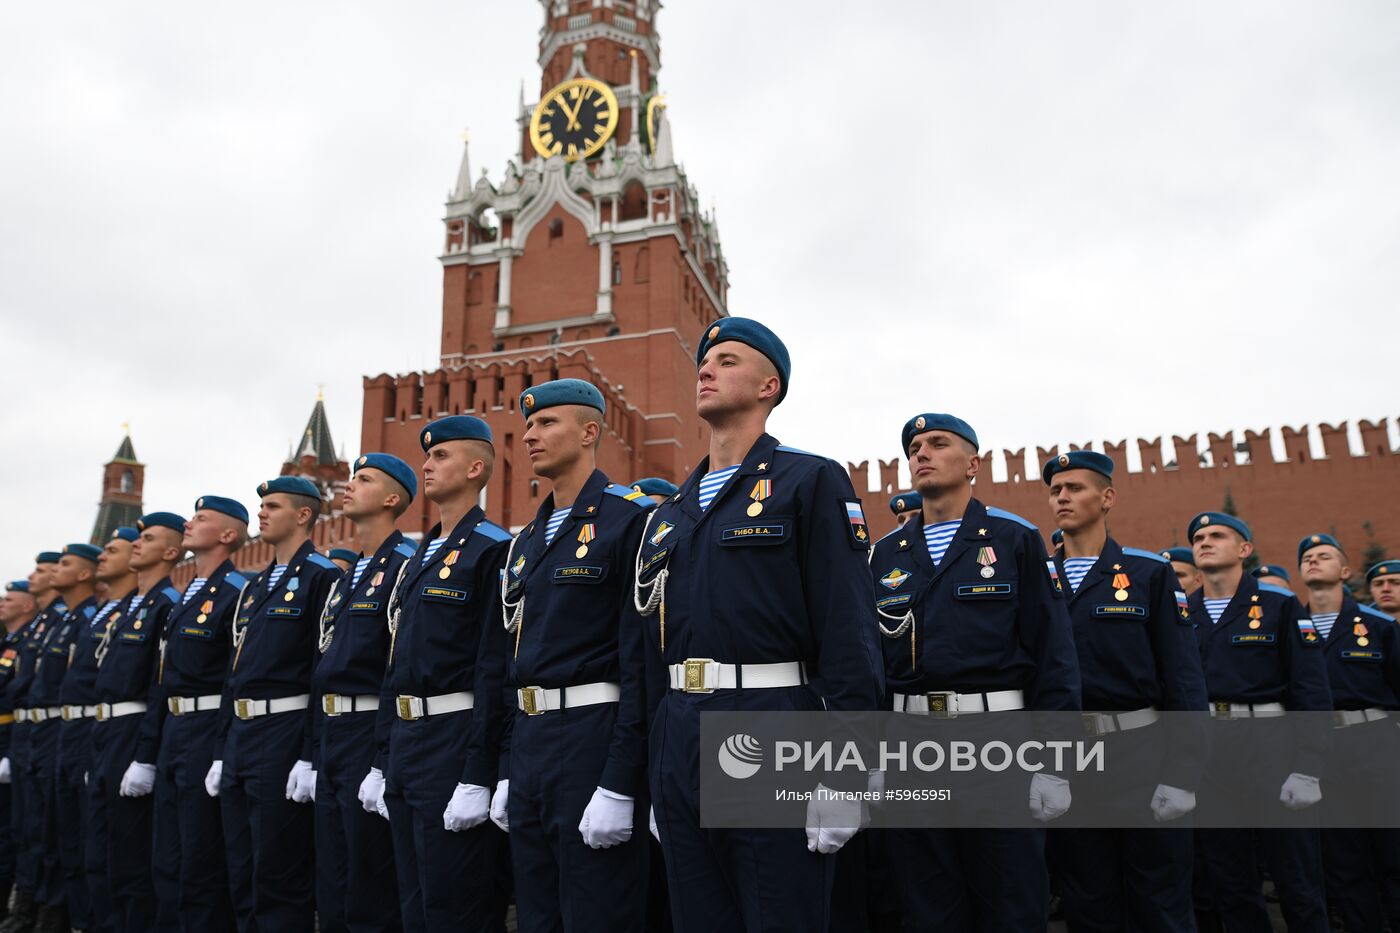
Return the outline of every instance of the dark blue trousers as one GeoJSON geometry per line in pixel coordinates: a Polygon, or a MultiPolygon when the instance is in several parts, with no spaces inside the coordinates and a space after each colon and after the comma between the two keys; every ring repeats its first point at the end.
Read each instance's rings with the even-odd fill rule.
{"type": "Polygon", "coordinates": [[[293,764],[300,758],[307,714],[302,710],[244,720],[233,720],[226,745],[220,801],[232,898],[241,933],[294,933],[314,930],[313,833],[313,807],[286,799],[286,781],[293,764]]]}
{"type": "Polygon", "coordinates": [[[1193,851],[1191,829],[1150,828],[1146,829],[1050,829],[1048,843],[1057,864],[1065,918],[1072,933],[1191,933],[1195,929],[1192,900],[1192,871],[1193,851]]]}
{"type": "MultiPolygon", "coordinates": [[[[65,903],[72,926],[84,930],[93,929],[94,907],[100,907],[105,917],[110,911],[110,903],[105,900],[105,883],[96,892],[102,903],[94,904],[88,876],[86,855],[87,827],[91,802],[85,778],[89,777],[92,719],[79,719],[59,722],[59,776],[57,824],[65,903]]],[[[100,926],[95,928],[104,932],[111,927],[100,926]]]]}
{"type": "MultiPolygon", "coordinates": [[[[121,780],[133,759],[142,716],[130,715],[95,724],[93,736],[94,766],[90,773],[88,788],[91,796],[87,856],[89,879],[92,884],[104,883],[110,906],[110,929],[123,933],[136,933],[156,929],[155,897],[152,881],[152,822],[153,796],[123,797],[119,794],[121,780]]],[[[94,886],[94,912],[96,922],[103,923],[103,917],[96,907],[99,899],[94,886]]]]}
{"type": "Polygon", "coordinates": [[[54,907],[64,904],[65,889],[62,869],[58,811],[59,784],[58,753],[59,721],[49,720],[42,723],[36,723],[31,734],[30,771],[35,792],[29,830],[32,852],[39,866],[35,897],[37,904],[54,907]]]}
{"type": "Polygon", "coordinates": [[[1044,933],[1049,893],[1044,856],[1044,829],[892,829],[888,831],[896,886],[900,892],[905,931],[935,933],[1044,933]]]}
{"type": "Polygon", "coordinates": [[[314,816],[316,851],[316,901],[320,933],[390,933],[403,929],[395,874],[393,840],[389,822],[364,810],[357,797],[359,785],[371,767],[375,753],[373,711],[329,717],[321,715],[314,816]]]}
{"type": "Polygon", "coordinates": [[[508,808],[511,856],[517,895],[517,914],[521,933],[642,932],[645,924],[648,872],[648,807],[642,794],[633,805],[633,833],[629,841],[596,851],[585,844],[579,829],[580,820],[598,785],[607,758],[617,709],[614,704],[600,704],[530,716],[517,711],[511,740],[508,808]]]}
{"type": "Polygon", "coordinates": [[[31,724],[18,722],[11,726],[11,741],[8,753],[11,760],[11,789],[10,808],[6,815],[14,854],[14,878],[16,887],[33,893],[37,878],[36,866],[30,851],[26,832],[29,801],[33,795],[32,780],[29,771],[29,735],[32,728],[31,724]]]}
{"type": "Polygon", "coordinates": [[[219,801],[207,794],[203,783],[213,758],[218,712],[212,710],[166,718],[163,731],[155,792],[153,876],[162,915],[168,912],[166,905],[172,898],[181,929],[226,933],[234,929],[219,801]]]}
{"type": "Polygon", "coordinates": [[[748,933],[825,933],[828,925],[836,857],[808,852],[804,829],[705,829],[699,825],[699,713],[704,709],[735,710],[753,702],[755,708],[812,708],[806,697],[793,695],[808,688],[789,688],[785,691],[763,690],[757,699],[738,690],[700,696],[671,692],[660,705],[650,733],[650,792],[661,837],[674,927],[677,933],[706,933],[713,930],[742,930],[748,933]]]}
{"type": "Polygon", "coordinates": [[[442,814],[460,778],[465,760],[470,711],[463,711],[411,721],[395,720],[392,728],[385,797],[389,810],[403,929],[409,933],[437,933],[441,931],[472,931],[476,933],[499,933],[504,930],[506,894],[499,885],[500,831],[489,821],[459,834],[444,830],[442,814]]]}

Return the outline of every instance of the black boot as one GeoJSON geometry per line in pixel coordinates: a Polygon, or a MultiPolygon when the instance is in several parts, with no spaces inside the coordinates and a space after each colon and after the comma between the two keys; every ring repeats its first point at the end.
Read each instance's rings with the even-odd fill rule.
{"type": "Polygon", "coordinates": [[[36,918],[36,906],[32,891],[17,887],[14,892],[14,903],[9,917],[0,926],[0,933],[28,933],[33,928],[36,918]]]}
{"type": "Polygon", "coordinates": [[[63,905],[41,905],[38,910],[36,922],[33,928],[33,933],[68,933],[67,915],[63,905]]]}

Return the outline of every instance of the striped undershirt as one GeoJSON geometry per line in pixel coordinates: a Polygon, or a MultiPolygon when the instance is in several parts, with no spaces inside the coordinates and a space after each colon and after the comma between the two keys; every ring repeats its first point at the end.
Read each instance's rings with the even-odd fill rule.
{"type": "Polygon", "coordinates": [[[1231,601],[1232,597],[1224,598],[1204,598],[1204,605],[1213,623],[1218,622],[1231,601]]]}
{"type": "Polygon", "coordinates": [[[929,555],[935,567],[939,565],[960,525],[960,520],[953,520],[924,526],[923,531],[929,555]]]}
{"type": "Polygon", "coordinates": [[[1333,612],[1329,613],[1314,613],[1311,617],[1315,627],[1318,633],[1323,639],[1327,639],[1334,624],[1340,613],[1338,612],[1333,612]]]}
{"type": "Polygon", "coordinates": [[[372,556],[366,556],[358,559],[354,568],[352,579],[352,589],[357,586],[364,571],[372,560],[372,556]]]}
{"type": "Polygon", "coordinates": [[[90,624],[95,625],[101,620],[119,604],[120,600],[116,599],[109,599],[99,610],[93,618],[90,624]]]}
{"type": "Polygon", "coordinates": [[[267,582],[267,588],[269,591],[277,587],[280,580],[287,568],[286,564],[274,565],[269,575],[267,582]]]}
{"type": "Polygon", "coordinates": [[[707,510],[714,498],[727,481],[737,472],[739,464],[731,467],[707,473],[700,481],[698,489],[699,503],[702,511],[707,510]]]}
{"type": "Polygon", "coordinates": [[[1089,572],[1097,561],[1097,556],[1092,557],[1084,557],[1066,558],[1063,563],[1072,592],[1076,592],[1089,572]]]}
{"type": "Polygon", "coordinates": [[[444,542],[447,536],[444,536],[431,540],[424,549],[422,563],[425,565],[432,560],[436,552],[444,542]]]}
{"type": "Polygon", "coordinates": [[[551,544],[560,527],[571,511],[571,507],[566,507],[553,511],[547,523],[545,534],[545,541],[546,545],[551,544]]]}
{"type": "Polygon", "coordinates": [[[185,591],[182,598],[182,604],[186,604],[200,591],[207,581],[207,578],[198,577],[190,582],[185,591]]]}

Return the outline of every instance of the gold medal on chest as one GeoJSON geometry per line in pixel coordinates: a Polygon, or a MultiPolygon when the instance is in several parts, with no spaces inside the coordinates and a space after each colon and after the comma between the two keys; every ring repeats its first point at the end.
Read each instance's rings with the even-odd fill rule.
{"type": "Polygon", "coordinates": [[[587,545],[580,545],[575,552],[576,558],[581,559],[587,555],[589,549],[587,545]]]}
{"type": "Polygon", "coordinates": [[[451,574],[451,568],[446,566],[441,568],[438,574],[439,578],[445,580],[449,578],[451,574]]]}

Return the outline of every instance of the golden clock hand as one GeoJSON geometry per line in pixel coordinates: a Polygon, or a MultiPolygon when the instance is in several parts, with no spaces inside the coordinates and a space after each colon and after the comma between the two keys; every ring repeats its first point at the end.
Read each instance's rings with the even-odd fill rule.
{"type": "MultiPolygon", "coordinates": [[[[566,94],[561,93],[555,98],[555,102],[566,117],[566,132],[573,130],[577,123],[576,115],[577,107],[571,112],[568,107],[566,94]]],[[[581,98],[579,104],[581,107],[581,98]]]]}
{"type": "Polygon", "coordinates": [[[568,130],[581,130],[581,124],[578,118],[578,113],[586,97],[583,93],[579,97],[576,101],[573,110],[569,115],[569,119],[568,130]]]}

